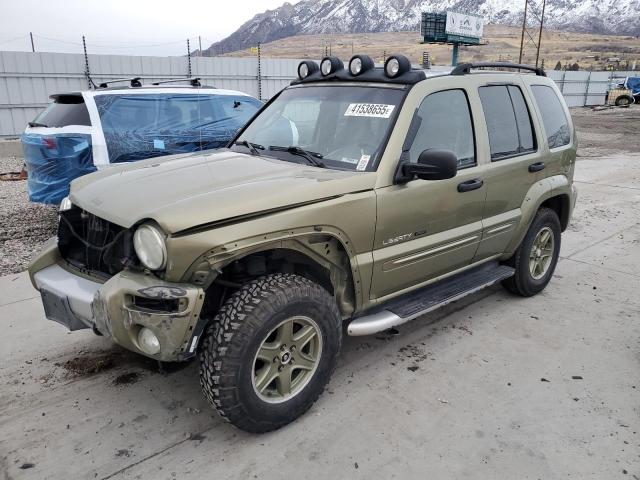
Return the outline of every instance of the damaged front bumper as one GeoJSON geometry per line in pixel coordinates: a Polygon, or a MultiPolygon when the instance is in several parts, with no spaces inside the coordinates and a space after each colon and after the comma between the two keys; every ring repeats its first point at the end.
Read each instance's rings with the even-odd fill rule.
{"type": "Polygon", "coordinates": [[[152,275],[124,270],[103,283],[87,280],[55,263],[33,273],[33,282],[41,294],[46,317],[66,326],[71,330],[93,328],[102,334],[110,336],[115,342],[130,350],[161,361],[182,361],[193,356],[204,325],[200,317],[204,296],[203,289],[192,285],[166,282],[152,275]],[[138,341],[138,334],[142,328],[150,329],[159,341],[160,351],[155,354],[146,353],[138,341]]]}

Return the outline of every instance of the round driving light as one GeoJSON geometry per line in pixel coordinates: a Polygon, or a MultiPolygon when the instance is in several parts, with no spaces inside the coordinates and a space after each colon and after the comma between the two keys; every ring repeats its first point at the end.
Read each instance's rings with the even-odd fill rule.
{"type": "Polygon", "coordinates": [[[322,61],[321,66],[321,71],[324,76],[328,75],[332,72],[332,68],[331,61],[328,57],[322,61]]]}
{"type": "Polygon", "coordinates": [[[149,328],[143,327],[138,333],[137,339],[139,348],[144,352],[150,355],[154,355],[160,352],[160,343],[157,337],[149,328]]]}
{"type": "Polygon", "coordinates": [[[357,55],[352,57],[349,63],[349,70],[352,76],[356,76],[361,74],[375,67],[374,60],[370,57],[365,55],[357,55]]]}
{"type": "Polygon", "coordinates": [[[349,68],[351,74],[355,76],[356,75],[360,74],[362,70],[362,62],[360,58],[359,57],[355,57],[350,61],[349,68]]]}
{"type": "Polygon", "coordinates": [[[163,269],[166,265],[167,257],[167,253],[164,234],[157,228],[148,224],[140,226],[135,232],[133,241],[136,254],[143,265],[152,270],[158,270],[163,269]]]}
{"type": "Polygon", "coordinates": [[[384,67],[385,73],[388,77],[393,78],[397,77],[411,70],[411,63],[408,58],[402,55],[393,55],[388,58],[385,63],[384,67]]]}
{"type": "Polygon", "coordinates": [[[387,63],[386,67],[385,68],[386,73],[388,76],[393,77],[397,75],[399,71],[399,63],[397,59],[393,58],[391,58],[387,63]]]}
{"type": "Polygon", "coordinates": [[[298,66],[298,76],[301,81],[313,74],[317,72],[319,68],[317,63],[312,61],[302,61],[298,66]]]}
{"type": "Polygon", "coordinates": [[[326,57],[322,59],[320,65],[320,69],[323,76],[327,76],[328,75],[333,74],[344,68],[344,64],[339,58],[335,57],[326,57]]]}

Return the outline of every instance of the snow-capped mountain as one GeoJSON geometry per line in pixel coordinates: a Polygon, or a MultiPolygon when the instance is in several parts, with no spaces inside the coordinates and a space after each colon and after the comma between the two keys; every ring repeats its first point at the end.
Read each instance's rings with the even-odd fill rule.
{"type": "MultiPolygon", "coordinates": [[[[256,15],[228,37],[210,46],[208,50],[215,54],[224,53],[299,34],[346,33],[411,30],[418,30],[422,11],[434,11],[456,10],[482,14],[486,22],[516,25],[521,23],[525,0],[302,0],[294,5],[286,3],[274,10],[269,10],[256,15]]],[[[546,28],[567,29],[573,31],[640,36],[640,22],[637,17],[640,10],[640,0],[546,0],[545,22],[546,28]]],[[[532,3],[541,4],[542,0],[532,3]]]]}

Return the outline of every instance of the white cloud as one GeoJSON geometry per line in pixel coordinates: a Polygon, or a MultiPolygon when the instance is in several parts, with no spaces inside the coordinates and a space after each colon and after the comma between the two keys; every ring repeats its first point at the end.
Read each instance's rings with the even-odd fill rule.
{"type": "Polygon", "coordinates": [[[22,0],[3,2],[0,24],[0,50],[12,50],[27,51],[31,49],[29,32],[33,32],[36,51],[82,52],[82,35],[86,36],[89,53],[129,54],[140,55],[182,55],[186,53],[186,39],[190,37],[192,50],[198,48],[198,35],[202,40],[203,48],[227,36],[256,14],[282,5],[285,0],[192,0],[188,1],[128,0],[105,0],[98,2],[91,0],[22,0]]]}

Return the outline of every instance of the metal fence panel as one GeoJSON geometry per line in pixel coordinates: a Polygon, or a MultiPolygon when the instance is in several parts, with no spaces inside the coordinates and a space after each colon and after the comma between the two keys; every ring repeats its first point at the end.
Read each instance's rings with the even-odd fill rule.
{"type": "MultiPolygon", "coordinates": [[[[89,87],[85,74],[85,58],[81,54],[12,52],[0,52],[0,138],[20,135],[28,122],[49,103],[49,96],[55,93],[84,90],[89,87]]],[[[289,59],[261,59],[261,77],[258,77],[258,58],[208,57],[191,57],[191,75],[200,77],[203,84],[225,89],[238,90],[257,97],[261,89],[263,99],[268,99],[286,86],[295,75],[299,60],[289,59]]],[[[118,78],[140,76],[147,83],[186,76],[188,69],[188,59],[184,57],[163,57],[108,55],[88,55],[91,77],[96,84],[118,78]]]]}
{"type": "MultiPolygon", "coordinates": [[[[83,54],[14,52],[0,51],[0,137],[20,135],[28,122],[49,103],[49,94],[88,89],[88,83],[85,77],[85,60],[83,54]]],[[[295,77],[299,59],[261,59],[260,79],[258,75],[258,58],[212,57],[191,57],[191,75],[202,78],[202,83],[220,88],[238,90],[257,97],[261,91],[262,99],[268,99],[289,84],[290,80],[295,77]]],[[[91,77],[96,84],[118,78],[140,76],[148,83],[187,75],[189,60],[185,57],[160,57],[113,55],[88,55],[91,77]]],[[[557,83],[569,106],[603,105],[606,92],[610,82],[617,77],[623,78],[629,75],[638,75],[638,72],[610,72],[558,71],[552,70],[547,73],[557,83]]]]}

